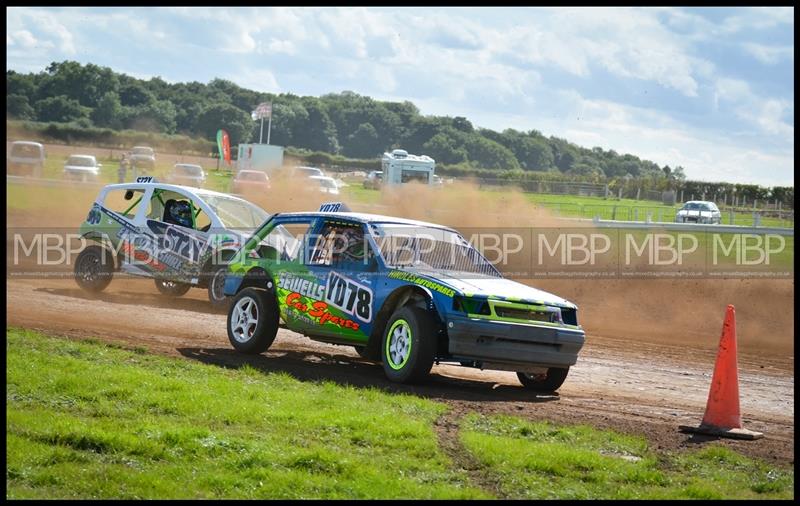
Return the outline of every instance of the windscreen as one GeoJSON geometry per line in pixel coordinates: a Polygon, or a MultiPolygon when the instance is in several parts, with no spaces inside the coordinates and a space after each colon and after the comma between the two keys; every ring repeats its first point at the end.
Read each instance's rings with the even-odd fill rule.
{"type": "Polygon", "coordinates": [[[70,157],[67,162],[67,165],[76,166],[90,167],[94,167],[95,163],[93,159],[85,157],[70,157]]]}
{"type": "Polygon", "coordinates": [[[225,197],[212,196],[203,199],[212,209],[226,228],[254,229],[261,225],[270,216],[264,210],[244,200],[225,197]]]}
{"type": "Polygon", "coordinates": [[[450,230],[418,225],[392,224],[372,224],[371,228],[381,255],[388,266],[404,269],[439,273],[448,272],[457,275],[465,273],[493,277],[500,277],[499,273],[471,244],[458,234],[450,230]]]}

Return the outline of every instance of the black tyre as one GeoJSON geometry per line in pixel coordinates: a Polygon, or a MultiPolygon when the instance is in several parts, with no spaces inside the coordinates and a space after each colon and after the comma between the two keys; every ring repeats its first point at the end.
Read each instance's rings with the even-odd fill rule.
{"type": "Polygon", "coordinates": [[[105,289],[112,280],[114,268],[114,260],[111,252],[103,247],[96,245],[89,245],[76,257],[74,272],[77,284],[83,289],[89,292],[98,293],[105,289]]]}
{"type": "Polygon", "coordinates": [[[267,350],[276,337],[279,321],[279,311],[273,294],[265,291],[252,288],[247,288],[238,293],[233,299],[228,310],[227,325],[229,341],[237,351],[248,354],[259,354],[267,350]]]}
{"type": "Polygon", "coordinates": [[[191,284],[172,281],[164,279],[154,279],[155,285],[159,292],[164,295],[171,297],[179,297],[187,293],[191,286],[191,284]]]}
{"type": "Polygon", "coordinates": [[[227,265],[223,265],[221,266],[213,266],[209,273],[207,273],[207,281],[208,297],[211,304],[214,308],[224,308],[230,301],[229,297],[224,295],[224,284],[227,271],[227,265]]]}
{"type": "Polygon", "coordinates": [[[565,368],[548,368],[546,373],[539,374],[535,373],[518,372],[517,375],[522,385],[531,390],[539,392],[554,392],[563,384],[567,377],[569,371],[569,367],[565,368]]]}
{"type": "Polygon", "coordinates": [[[433,314],[421,308],[406,306],[395,311],[390,318],[385,329],[381,349],[381,358],[386,376],[393,382],[406,383],[412,383],[424,379],[431,370],[435,356],[437,341],[438,327],[437,322],[433,314]]]}
{"type": "Polygon", "coordinates": [[[380,357],[376,357],[374,353],[370,353],[367,346],[353,346],[358,355],[362,358],[369,360],[373,360],[377,361],[380,360],[380,357]]]}

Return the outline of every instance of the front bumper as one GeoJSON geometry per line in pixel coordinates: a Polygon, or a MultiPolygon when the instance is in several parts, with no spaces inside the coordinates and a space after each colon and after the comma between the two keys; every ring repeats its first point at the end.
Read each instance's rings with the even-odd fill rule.
{"type": "Polygon", "coordinates": [[[512,365],[516,364],[528,366],[555,367],[568,367],[577,363],[577,356],[585,341],[585,332],[580,329],[565,327],[554,327],[495,321],[454,315],[447,317],[447,331],[449,339],[448,351],[454,358],[512,365]]]}

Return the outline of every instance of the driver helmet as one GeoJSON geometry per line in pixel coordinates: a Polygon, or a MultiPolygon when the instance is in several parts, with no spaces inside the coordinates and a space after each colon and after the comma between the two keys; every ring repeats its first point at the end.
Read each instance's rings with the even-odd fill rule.
{"type": "Polygon", "coordinates": [[[342,230],[341,237],[343,241],[343,247],[341,255],[341,259],[360,261],[364,259],[364,237],[362,231],[357,228],[351,228],[349,227],[342,230]]]}
{"type": "Polygon", "coordinates": [[[190,228],[192,227],[192,211],[188,201],[177,201],[170,207],[169,216],[173,222],[179,225],[190,228]]]}

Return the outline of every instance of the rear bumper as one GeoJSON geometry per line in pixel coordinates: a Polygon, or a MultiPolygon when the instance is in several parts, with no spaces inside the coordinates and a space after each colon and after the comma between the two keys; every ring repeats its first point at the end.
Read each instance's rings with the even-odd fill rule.
{"type": "Polygon", "coordinates": [[[562,327],[553,327],[494,321],[460,316],[448,316],[447,331],[449,339],[448,351],[454,358],[497,363],[547,367],[568,367],[576,364],[578,353],[586,340],[584,330],[562,327]]]}

